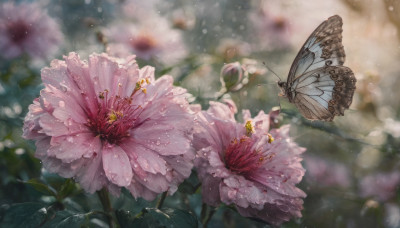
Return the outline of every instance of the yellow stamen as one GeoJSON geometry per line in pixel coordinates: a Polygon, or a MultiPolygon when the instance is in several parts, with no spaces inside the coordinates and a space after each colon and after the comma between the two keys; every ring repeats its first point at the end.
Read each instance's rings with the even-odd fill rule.
{"type": "Polygon", "coordinates": [[[151,84],[150,80],[148,79],[150,78],[147,78],[145,79],[147,84],[151,84]]]}
{"type": "Polygon", "coordinates": [[[143,93],[147,94],[147,90],[148,89],[144,88],[142,89],[143,93]]]}
{"type": "Polygon", "coordinates": [[[141,85],[140,82],[137,82],[136,85],[135,90],[137,90],[141,89],[141,85]]]}
{"type": "Polygon", "coordinates": [[[246,131],[247,136],[250,136],[253,132],[254,134],[254,128],[253,128],[251,120],[248,120],[245,125],[246,131]]]}
{"type": "Polygon", "coordinates": [[[109,118],[108,123],[111,124],[117,120],[117,115],[113,112],[112,112],[108,114],[108,120],[109,118]]]}
{"type": "Polygon", "coordinates": [[[108,123],[111,124],[117,120],[118,118],[122,118],[123,117],[123,113],[119,111],[115,112],[116,111],[111,111],[108,115],[108,123]]]}
{"type": "Polygon", "coordinates": [[[270,144],[275,140],[272,136],[272,135],[268,133],[267,135],[268,137],[268,143],[270,144]]]}

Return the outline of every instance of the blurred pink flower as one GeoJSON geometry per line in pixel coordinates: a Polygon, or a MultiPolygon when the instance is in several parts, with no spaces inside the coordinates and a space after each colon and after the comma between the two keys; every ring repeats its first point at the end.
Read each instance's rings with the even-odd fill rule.
{"type": "Polygon", "coordinates": [[[400,186],[400,171],[396,171],[388,173],[378,173],[369,175],[364,177],[361,181],[359,185],[360,191],[360,195],[363,197],[371,197],[382,202],[387,201],[396,196],[396,192],[400,186]]]}
{"type": "Polygon", "coordinates": [[[250,11],[249,18],[250,18],[251,24],[254,28],[259,40],[259,44],[261,44],[263,49],[267,49],[271,50],[276,49],[287,48],[291,46],[291,40],[290,38],[293,32],[291,22],[288,16],[283,2],[279,1],[264,1],[258,6],[257,10],[250,11]]]}
{"type": "Polygon", "coordinates": [[[41,159],[46,169],[67,178],[74,178],[88,192],[92,193],[105,187],[115,194],[119,193],[120,187],[125,187],[136,197],[142,197],[147,200],[153,200],[158,193],[168,191],[172,194],[183,180],[190,175],[193,164],[194,154],[191,144],[192,138],[193,118],[186,98],[187,94],[185,89],[173,86],[172,76],[163,76],[156,80],[154,78],[154,68],[147,66],[139,69],[133,56],[123,59],[112,58],[105,54],[94,54],[90,56],[88,62],[82,61],[76,53],[72,53],[64,57],[65,61],[53,60],[50,68],[42,69],[42,78],[45,88],[40,92],[40,97],[34,100],[25,119],[23,137],[36,140],[36,157],[41,159]]]}
{"type": "Polygon", "coordinates": [[[63,38],[60,28],[56,21],[49,16],[46,11],[43,11],[37,3],[23,3],[16,5],[12,2],[8,2],[0,5],[0,55],[8,59],[17,57],[25,53],[32,57],[46,58],[53,54],[57,49],[63,38]]]}
{"type": "Polygon", "coordinates": [[[236,58],[250,55],[251,51],[251,48],[249,44],[245,42],[239,40],[226,38],[221,40],[220,41],[215,51],[217,55],[223,57],[225,62],[229,62],[236,58]]]}
{"type": "Polygon", "coordinates": [[[345,188],[350,186],[351,183],[349,170],[347,168],[344,164],[336,163],[325,160],[317,157],[311,156],[304,157],[306,169],[306,178],[309,182],[313,182],[318,186],[328,187],[337,186],[345,188]]]}
{"type": "Polygon", "coordinates": [[[262,111],[255,117],[251,118],[249,111],[244,111],[243,118],[247,123],[237,123],[234,118],[234,108],[217,102],[210,102],[210,108],[198,114],[198,128],[195,133],[193,143],[197,152],[195,163],[202,186],[203,201],[209,205],[216,206],[222,202],[226,204],[234,204],[241,215],[248,217],[255,217],[277,226],[293,217],[302,217],[301,213],[303,202],[302,198],[307,195],[301,190],[294,186],[300,182],[304,174],[300,156],[305,150],[293,142],[289,136],[289,125],[270,130],[270,117],[262,111]]]}
{"type": "Polygon", "coordinates": [[[140,21],[140,24],[136,24],[125,22],[126,23],[121,22],[110,25],[110,29],[105,31],[106,36],[110,38],[110,43],[108,52],[112,55],[119,57],[124,57],[134,53],[139,59],[149,60],[153,58],[165,64],[172,64],[177,62],[185,57],[187,53],[187,51],[183,42],[181,31],[172,28],[164,18],[154,17],[153,17],[140,21]]]}

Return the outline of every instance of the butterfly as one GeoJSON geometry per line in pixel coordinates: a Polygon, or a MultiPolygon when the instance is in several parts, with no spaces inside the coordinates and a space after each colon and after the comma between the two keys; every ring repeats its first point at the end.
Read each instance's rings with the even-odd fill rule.
{"type": "Polygon", "coordinates": [[[282,93],[281,95],[288,98],[289,102],[294,103],[302,115],[309,120],[315,120],[332,121],[336,115],[344,115],[344,111],[351,105],[354,92],[356,88],[356,79],[351,69],[343,65],[345,61],[345,52],[342,43],[342,27],[343,23],[340,16],[335,15],[322,22],[311,34],[302,47],[293,62],[288,75],[287,82],[279,81],[278,85],[281,89],[282,93]]]}

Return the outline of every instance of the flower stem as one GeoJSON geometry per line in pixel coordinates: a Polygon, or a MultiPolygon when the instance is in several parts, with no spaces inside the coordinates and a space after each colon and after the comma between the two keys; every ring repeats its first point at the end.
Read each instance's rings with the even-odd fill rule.
{"type": "Polygon", "coordinates": [[[216,211],[216,209],[215,207],[211,207],[204,203],[202,205],[201,215],[201,219],[203,226],[203,228],[206,228],[213,215],[216,211]]]}
{"type": "Polygon", "coordinates": [[[161,209],[162,206],[165,199],[167,195],[167,192],[163,192],[158,202],[157,203],[156,207],[157,209],[161,209]]]}
{"type": "Polygon", "coordinates": [[[112,205],[111,207],[111,203],[108,192],[106,188],[104,188],[99,191],[97,191],[97,193],[103,207],[103,209],[107,215],[108,223],[110,228],[114,228],[117,227],[116,224],[116,220],[114,219],[112,205]]]}

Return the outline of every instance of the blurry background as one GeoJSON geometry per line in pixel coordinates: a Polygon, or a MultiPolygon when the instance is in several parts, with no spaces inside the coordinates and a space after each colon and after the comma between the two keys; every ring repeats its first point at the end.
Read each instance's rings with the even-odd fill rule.
{"type": "MultiPolygon", "coordinates": [[[[137,55],[140,66],[151,65],[156,67],[157,75],[170,74],[176,79],[175,83],[187,89],[193,96],[192,102],[201,104],[205,110],[209,101],[221,97],[233,99],[238,107],[238,120],[242,109],[250,109],[253,115],[262,110],[268,113],[272,107],[282,105],[281,123],[291,123],[291,135],[297,143],[306,148],[303,165],[308,172],[299,187],[308,194],[304,204],[303,218],[286,223],[282,227],[400,227],[400,89],[400,0],[364,0],[289,1],[269,0],[264,1],[218,0],[189,1],[135,0],[64,0],[36,0],[38,14],[48,14],[58,26],[41,34],[53,37],[57,28],[61,32],[55,50],[46,55],[36,56],[25,50],[22,54],[10,57],[0,53],[0,212],[13,203],[51,200],[46,194],[18,181],[36,178],[57,188],[65,184],[64,180],[41,169],[41,165],[34,155],[34,144],[21,138],[23,120],[33,99],[38,96],[41,88],[40,69],[50,65],[51,60],[73,51],[78,52],[84,60],[92,52],[105,52],[122,57],[133,53],[137,55]],[[346,53],[346,65],[352,69],[357,79],[357,87],[351,108],[345,112],[345,117],[336,117],[333,123],[311,122],[302,118],[294,106],[284,99],[278,100],[277,78],[263,66],[262,61],[284,80],[299,49],[314,29],[323,21],[336,13],[344,19],[343,43],[346,53]],[[239,87],[227,91],[221,89],[220,72],[225,63],[238,62],[246,69],[239,87]]],[[[208,227],[238,227],[242,225],[261,227],[266,225],[259,222],[241,218],[226,206],[218,211],[211,221],[208,227]]],[[[186,198],[179,192],[167,200],[167,204],[200,213],[201,196],[197,193],[186,198]]],[[[80,190],[74,194],[75,199],[85,199],[80,206],[71,200],[70,205],[82,211],[99,206],[96,197],[86,195],[80,190]]],[[[150,204],[139,199],[134,205],[124,203],[124,197],[131,198],[130,194],[124,194],[120,199],[114,199],[115,204],[133,210],[150,204]]],[[[7,17],[0,15],[0,29],[6,27],[7,17]]],[[[0,50],[5,39],[0,34],[0,50]]],[[[35,25],[41,27],[42,20],[35,25]]]]}

